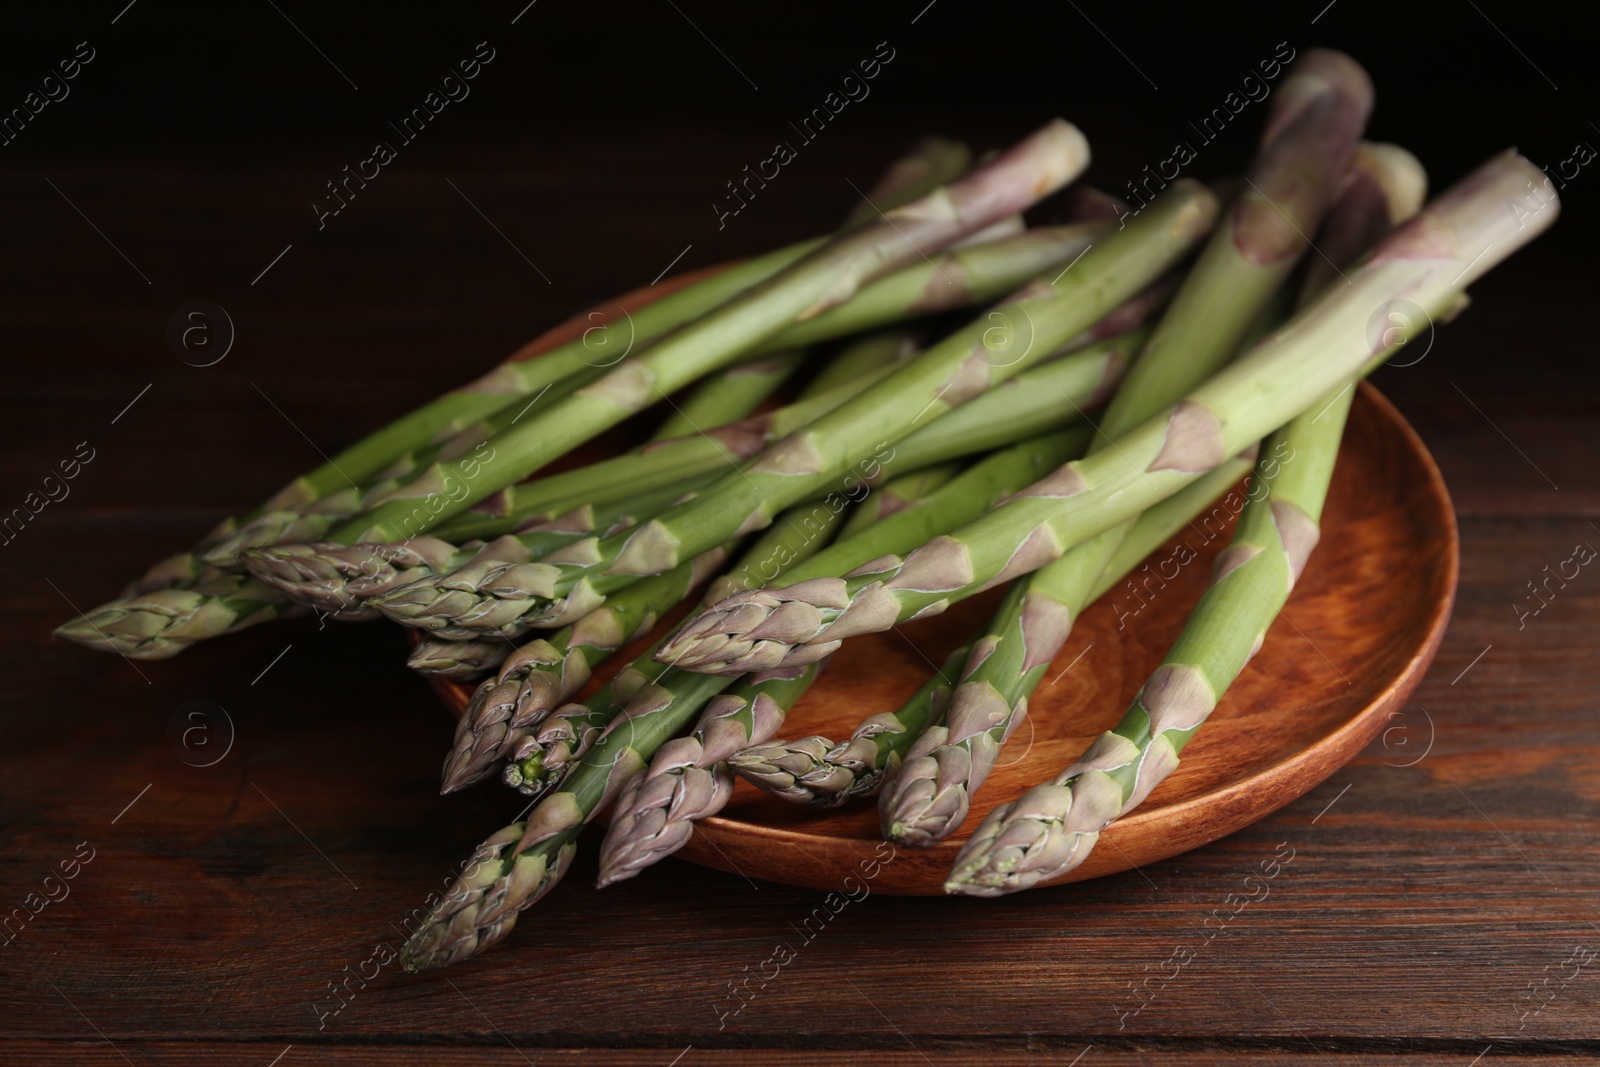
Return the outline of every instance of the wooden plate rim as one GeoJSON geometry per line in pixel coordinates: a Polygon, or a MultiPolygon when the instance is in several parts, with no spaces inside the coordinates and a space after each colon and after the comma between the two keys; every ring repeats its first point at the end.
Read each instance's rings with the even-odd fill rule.
{"type": "MultiPolygon", "coordinates": [[[[1364,399],[1374,405],[1386,423],[1399,431],[1399,436],[1424,472],[1425,482],[1419,487],[1437,507],[1429,509],[1445,519],[1444,548],[1432,584],[1443,583],[1415,652],[1368,704],[1352,714],[1343,724],[1315,742],[1248,775],[1186,800],[1140,809],[1111,825],[1101,836],[1102,842],[1121,849],[1118,842],[1152,820],[1180,824],[1201,820],[1217,807],[1240,812],[1237,818],[1215,820],[1215,832],[1194,843],[1132,856],[1128,865],[1116,871],[1088,873],[1081,867],[1031,888],[1039,888],[1107,876],[1186,852],[1231,834],[1288,805],[1323,782],[1356,755],[1376,736],[1390,711],[1401,705],[1417,686],[1435,658],[1453,610],[1459,575],[1459,536],[1453,506],[1442,474],[1417,432],[1391,402],[1366,381],[1359,386],[1364,399]],[[1264,809],[1224,803],[1276,786],[1279,801],[1264,809]]],[[[731,837],[760,840],[777,847],[791,848],[818,840],[818,835],[787,827],[776,827],[712,816],[700,822],[699,828],[714,848],[697,850],[695,837],[677,856],[731,873],[739,872],[715,852],[715,840],[731,837]]],[[[947,853],[950,859],[978,824],[970,820],[960,833],[930,850],[917,850],[929,854],[947,853]]],[[[885,886],[881,891],[894,895],[938,895],[938,888],[898,892],[885,886]]],[[[829,837],[834,840],[874,842],[878,837],[829,837]]],[[[803,883],[825,889],[833,882],[803,883]]]]}

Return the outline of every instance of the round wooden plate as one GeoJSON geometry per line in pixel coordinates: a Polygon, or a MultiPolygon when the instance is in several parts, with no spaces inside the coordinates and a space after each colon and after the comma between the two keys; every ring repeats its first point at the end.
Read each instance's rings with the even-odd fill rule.
{"type": "MultiPolygon", "coordinates": [[[[1119,872],[1196,848],[1250,824],[1305,794],[1369,744],[1417,686],[1436,652],[1453,605],[1459,545],[1453,511],[1440,473],[1414,430],[1376,390],[1363,382],[1353,408],[1323,519],[1323,538],[1266,641],[1184,753],[1182,763],[1138,809],[1106,830],[1086,861],[1059,881],[1076,881],[1119,872]]],[[[724,813],[702,822],[679,857],[748,877],[826,889],[879,861],[873,891],[901,895],[938,895],[961,842],[992,807],[1051,777],[1120,718],[1137,689],[1166,652],[1208,580],[1211,560],[1232,532],[1231,509],[1224,503],[1158,552],[1125,583],[1086,611],[1033,697],[1030,710],[974,801],[962,834],[930,850],[891,848],[881,841],[875,802],[822,812],[770,797],[741,781],[724,813]]],[[[848,641],[788,717],[784,737],[817,734],[841,741],[866,716],[894,709],[913,693],[941,660],[989,617],[1002,591],[996,589],[932,618],[848,641]]],[[[474,687],[434,678],[435,689],[458,716],[474,687]]],[[[525,349],[530,355],[583,327],[581,316],[525,349]]],[[[612,659],[612,671],[648,645],[647,637],[612,659]]],[[[611,671],[601,670],[584,693],[599,687],[611,671]]]]}

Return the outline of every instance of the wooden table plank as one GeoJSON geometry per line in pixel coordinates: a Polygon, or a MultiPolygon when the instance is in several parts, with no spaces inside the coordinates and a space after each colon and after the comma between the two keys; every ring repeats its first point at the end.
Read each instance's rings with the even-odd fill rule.
{"type": "MultiPolygon", "coordinates": [[[[165,661],[135,664],[48,640],[48,628],[315,461],[591,302],[648,281],[686,247],[684,270],[826,230],[878,167],[925,128],[998,144],[1059,106],[1081,117],[1096,146],[1092,181],[1119,189],[1227,77],[1217,73],[1262,40],[1323,34],[1370,59],[1381,91],[1375,135],[1413,145],[1441,184],[1512,140],[1547,162],[1587,129],[1477,16],[1339,5],[1308,32],[1299,13],[1225,5],[1163,12],[1170,32],[1147,35],[1128,12],[1085,9],[1163,84],[1151,94],[1111,49],[1037,58],[1050,41],[1096,42],[1066,8],[1002,42],[1013,69],[948,108],[949,70],[995,30],[955,4],[883,22],[904,63],[723,231],[707,206],[855,45],[880,31],[861,10],[731,10],[701,25],[759,72],[761,95],[731,97],[718,78],[740,84],[666,6],[610,32],[616,67],[654,86],[649,97],[586,66],[591,16],[555,5],[526,16],[542,36],[505,41],[506,67],[322,233],[306,204],[451,40],[482,37],[470,14],[433,12],[403,28],[331,11],[312,32],[363,84],[351,94],[285,26],[262,62],[182,5],[133,8],[76,91],[0,160],[5,224],[17,256],[0,291],[9,370],[0,404],[1,507],[12,507],[83,440],[97,449],[70,491],[0,551],[7,610],[0,617],[0,910],[21,908],[75,854],[94,857],[0,949],[1,1059],[9,1063],[295,1063],[958,1064],[983,1058],[1073,1067],[1150,1062],[1273,1064],[1312,1053],[1329,1064],[1579,1062],[1599,1057],[1600,966],[1563,967],[1576,947],[1599,949],[1600,756],[1594,694],[1600,575],[1585,567],[1530,618],[1529,588],[1583,541],[1600,546],[1600,473],[1593,459],[1600,376],[1593,332],[1596,176],[1574,178],[1560,226],[1474,288],[1474,304],[1418,363],[1375,376],[1435,452],[1461,515],[1462,568],[1456,615],[1431,674],[1385,735],[1319,789],[1241,834],[1135,873],[996,901],[864,898],[829,920],[812,943],[795,932],[823,895],[675,863],[597,894],[591,846],[565,884],[482,963],[415,979],[385,965],[364,987],[351,977],[479,840],[521,806],[490,787],[437,797],[438,763],[451,726],[426,686],[400,668],[405,642],[393,628],[267,625],[165,661]],[[222,303],[237,323],[237,347],[214,368],[184,366],[163,336],[173,309],[196,297],[222,303]],[[194,699],[225,708],[234,743],[213,767],[170,743],[194,699]],[[1201,924],[1282,841],[1296,859],[1212,939],[1201,924]],[[777,976],[731,994],[786,939],[800,951],[777,976]],[[454,181],[549,278],[549,285],[449,187],[454,181]],[[132,270],[44,179],[49,179],[139,266],[132,270]],[[1520,995],[1547,978],[1555,995],[1537,1015],[1520,995]]],[[[1580,101],[1589,33],[1501,23],[1580,101]]],[[[66,33],[21,12],[7,52],[49,52],[66,33]]],[[[1223,175],[1243,163],[1250,134],[1210,145],[1195,173],[1223,175]]]]}
{"type": "MultiPolygon", "coordinates": [[[[520,1046],[691,1042],[699,1049],[781,1042],[798,1047],[892,1047],[901,1033],[929,1049],[978,1041],[1009,1048],[1117,1038],[1198,1039],[1221,1033],[1352,1047],[1362,1041],[1587,1042],[1600,989],[1586,971],[1520,1031],[1516,994],[1598,936],[1591,919],[1600,877],[1589,858],[1600,815],[1600,749],[1592,736],[1589,674],[1598,583],[1554,604],[1533,648],[1519,650],[1503,588],[1572,523],[1464,519],[1464,590],[1439,663],[1391,733],[1314,793],[1243,833],[1137,873],[993,902],[867,898],[838,916],[739,1012],[727,993],[819,904],[822,893],[745,881],[679,863],[597,895],[591,858],[487,961],[443,975],[408,978],[388,967],[318,1031],[313,1001],[334,1008],[327,986],[353,972],[482,834],[516,807],[490,789],[442,799],[431,795],[448,724],[422,683],[389,666],[404,652],[398,633],[379,627],[264,627],[172,660],[137,667],[24,635],[36,682],[13,695],[26,708],[78,694],[65,743],[59,715],[9,716],[0,741],[30,785],[5,795],[6,884],[18,898],[85,839],[96,850],[66,899],[45,909],[7,951],[12,1033],[42,1039],[64,1034],[58,986],[114,1041],[159,1039],[177,1002],[196,1033],[238,1040],[271,1033],[287,1041],[475,1039],[481,1020],[461,1008],[463,994],[520,1046]],[[168,748],[164,728],[174,708],[197,695],[225,706],[237,730],[234,752],[213,768],[186,767],[168,748]],[[1284,840],[1296,860],[1212,942],[1198,926],[1284,840]],[[1165,970],[1176,973],[1140,1012],[1130,985],[1165,970]],[[571,923],[602,908],[608,921],[579,939],[571,923]],[[1488,642],[1499,642],[1455,686],[1450,680],[1488,642]],[[340,752],[370,753],[351,774],[340,752]]],[[[121,520],[55,521],[27,548],[44,574],[121,520]]],[[[53,619],[56,594],[34,582],[19,608],[53,619]]]]}

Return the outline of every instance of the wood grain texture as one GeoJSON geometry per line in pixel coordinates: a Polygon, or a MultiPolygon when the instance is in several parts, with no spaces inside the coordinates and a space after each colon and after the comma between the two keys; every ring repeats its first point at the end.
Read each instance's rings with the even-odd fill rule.
{"type": "MultiPolygon", "coordinates": [[[[8,236],[28,253],[7,261],[0,301],[9,361],[0,403],[0,490],[11,507],[85,438],[98,457],[0,556],[6,610],[0,614],[0,913],[14,909],[87,840],[96,858],[0,952],[0,1062],[26,1064],[500,1064],[966,1064],[1280,1063],[1292,1056],[1340,1064],[1584,1063],[1599,1059],[1600,972],[1557,977],[1576,946],[1599,947],[1600,734],[1595,695],[1600,576],[1588,567],[1520,630],[1512,605],[1580,540],[1600,547],[1600,470],[1593,461],[1600,392],[1591,300],[1600,278],[1590,243],[1599,178],[1586,169],[1556,230],[1475,287],[1474,303],[1418,366],[1382,370],[1374,380],[1430,445],[1458,508],[1462,555],[1456,609],[1434,665],[1396,719],[1356,759],[1311,792],[1239,833],[1136,871],[996,901],[870,896],[833,915],[813,939],[796,932],[826,895],[672,861],[648,876],[596,893],[591,835],[569,880],[484,963],[415,980],[386,967],[334,1016],[330,992],[520,803],[486,788],[440,799],[435,790],[449,723],[426,684],[403,671],[404,637],[389,627],[267,626],[139,667],[49,640],[50,626],[111,594],[140,568],[450,381],[465,380],[553,322],[651,279],[691,243],[677,270],[725,260],[829,227],[914,128],[995,144],[1033,118],[1014,107],[904,118],[887,81],[720,233],[705,202],[768,144],[778,120],[661,117],[626,130],[627,152],[596,152],[595,125],[543,123],[547,108],[484,135],[423,143],[321,234],[304,205],[374,124],[359,32],[330,34],[285,7],[363,87],[354,94],[283,24],[271,60],[316,85],[308,109],[337,89],[366,109],[318,140],[285,136],[218,155],[208,141],[144,142],[167,112],[122,110],[98,64],[166,62],[176,107],[197,87],[185,60],[212,17],[139,3],[113,30],[175,18],[170,53],[115,50],[111,31],[55,28],[28,38],[28,72],[65,42],[103,33],[103,56],[41,120],[71,151],[42,159],[11,145],[0,168],[8,236]],[[199,296],[227,306],[241,333],[229,359],[203,370],[180,364],[162,339],[172,309],[199,296]],[[190,767],[170,748],[167,727],[182,704],[201,698],[226,708],[236,736],[226,759],[190,767]],[[1210,938],[1207,917],[1253,893],[1243,881],[1286,841],[1296,859],[1210,938]],[[773,980],[731,994],[785,941],[798,952],[773,980]],[[553,280],[549,286],[447,185],[448,176],[553,280]],[[100,111],[133,128],[120,149],[77,124],[100,111]],[[43,180],[47,175],[152,279],[142,280],[43,180]],[[1539,1014],[1520,1017],[1530,982],[1554,992],[1539,1014]],[[295,246],[254,288],[249,282],[288,243],[295,246]]],[[[1338,4],[1314,28],[1396,54],[1376,75],[1382,136],[1410,144],[1443,182],[1509,142],[1552,153],[1569,138],[1523,136],[1551,93],[1489,27],[1463,8],[1470,49],[1418,48],[1419,33],[1348,31],[1361,6],[1338,4]],[[1437,61],[1482,85],[1408,92],[1394,81],[1437,61]]],[[[1231,77],[1198,33],[1174,36],[1206,80],[1191,94],[1146,53],[1136,10],[1083,9],[1163,85],[1144,102],[1127,97],[1138,76],[1065,8],[1039,41],[1081,41],[1111,104],[1059,90],[1069,115],[1095,114],[1096,183],[1115,188],[1231,77]]],[[[1245,50],[1282,36],[1309,43],[1308,10],[1223,18],[1210,6],[1162,14],[1227,28],[1245,50]]],[[[668,6],[658,4],[661,63],[743,85],[668,6]]],[[[1577,100],[1582,80],[1550,56],[1562,33],[1485,10],[1577,100]]],[[[918,35],[950,25],[952,60],[981,40],[972,12],[941,2],[917,24],[918,35]]],[[[732,28],[685,7],[711,36],[774,93],[732,28]]],[[[1247,150],[1244,130],[1199,160],[1197,174],[1228,174],[1247,150]]],[[[415,89],[434,59],[367,63],[415,89]]],[[[827,63],[807,58],[795,106],[813,104],[827,63]]],[[[542,74],[506,45],[506,66],[543,92],[542,74]]],[[[925,45],[893,29],[908,71],[925,45]]],[[[259,89],[275,107],[284,74],[259,89]]]]}

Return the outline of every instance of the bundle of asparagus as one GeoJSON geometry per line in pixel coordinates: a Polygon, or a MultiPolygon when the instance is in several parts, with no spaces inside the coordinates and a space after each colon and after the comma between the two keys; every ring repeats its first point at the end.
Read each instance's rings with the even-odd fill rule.
{"type": "Polygon", "coordinates": [[[443,792],[495,777],[534,802],[524,818],[491,835],[405,946],[411,971],[463,960],[499,941],[568,871],[582,827],[611,808],[600,856],[601,885],[632,877],[690,841],[696,823],[727,805],[737,775],[776,795],[824,808],[875,795],[886,839],[926,847],[955,835],[1079,614],[1249,472],[1248,504],[1179,640],[1135,695],[1124,719],[1051,780],[997,806],[960,850],[946,890],[991,897],[1056,879],[1084,860],[1105,827],[1155,790],[1264,640],[1313,550],[1355,382],[1383,361],[1394,338],[1367,330],[1375,314],[1404,299],[1442,320],[1463,304],[1465,287],[1555,221],[1554,199],[1533,215],[1505,210],[1544,176],[1513,151],[1494,158],[1425,207],[1422,167],[1401,148],[1360,142],[1374,93],[1364,70],[1341,53],[1305,53],[1273,98],[1255,159],[1224,202],[1204,185],[1179,179],[1132,217],[1105,195],[1078,188],[1068,224],[1028,230],[1018,213],[1071,182],[1089,162],[1083,135],[1059,119],[975,168],[965,146],[929,138],[891,168],[835,235],[793,245],[674,288],[661,298],[621,297],[609,322],[532,359],[532,348],[366,438],[146,573],[117,599],[59,628],[69,639],[141,659],[169,657],[194,642],[310,608],[342,621],[387,617],[419,633],[411,666],[456,680],[481,676],[444,761],[443,792]],[[870,713],[847,739],[775,740],[833,652],[847,639],[947,610],[979,592],[1004,585],[1000,606],[900,709],[870,713]],[[636,449],[581,467],[552,470],[575,446],[662,403],[636,449]],[[992,304],[952,331],[934,315],[992,304]]]}

